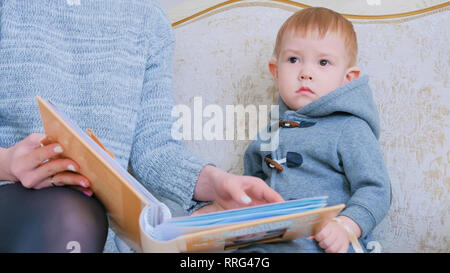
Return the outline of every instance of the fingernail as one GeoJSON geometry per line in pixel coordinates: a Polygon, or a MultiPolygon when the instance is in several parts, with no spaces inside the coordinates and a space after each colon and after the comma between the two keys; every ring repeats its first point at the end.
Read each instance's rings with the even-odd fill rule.
{"type": "Polygon", "coordinates": [[[67,167],[68,170],[75,172],[76,171],[74,166],[71,164],[70,163],[67,167]]]}
{"type": "Polygon", "coordinates": [[[39,143],[40,147],[44,147],[44,144],[41,142],[46,139],[46,135],[45,135],[39,139],[39,143]]]}
{"type": "Polygon", "coordinates": [[[83,187],[88,187],[88,183],[84,181],[80,181],[79,184],[83,187]]]}
{"type": "Polygon", "coordinates": [[[91,195],[92,194],[88,191],[82,191],[85,195],[90,197],[91,195]]]}
{"type": "Polygon", "coordinates": [[[63,151],[62,147],[61,146],[57,146],[54,148],[54,152],[57,153],[62,153],[63,151]]]}
{"type": "Polygon", "coordinates": [[[244,196],[241,196],[241,202],[242,200],[245,204],[249,204],[251,202],[251,198],[246,195],[242,195],[244,196]]]}

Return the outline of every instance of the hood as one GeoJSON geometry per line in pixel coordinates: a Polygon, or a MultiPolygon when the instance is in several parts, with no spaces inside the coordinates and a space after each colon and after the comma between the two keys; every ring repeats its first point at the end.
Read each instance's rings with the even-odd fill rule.
{"type": "Polygon", "coordinates": [[[294,117],[299,117],[304,116],[312,118],[319,118],[331,115],[335,113],[347,113],[363,119],[367,122],[377,139],[379,138],[380,130],[378,110],[373,99],[372,92],[368,84],[369,79],[367,75],[365,75],[343,86],[338,88],[326,95],[316,100],[297,110],[298,111],[289,110],[281,98],[281,97],[278,98],[278,102],[280,114],[280,118],[288,120],[287,116],[294,117]]]}

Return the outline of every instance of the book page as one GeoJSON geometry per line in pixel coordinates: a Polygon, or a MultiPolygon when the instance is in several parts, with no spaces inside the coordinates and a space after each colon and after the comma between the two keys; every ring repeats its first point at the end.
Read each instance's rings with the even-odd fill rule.
{"type": "Polygon", "coordinates": [[[268,204],[257,206],[217,212],[187,217],[174,218],[170,219],[155,227],[152,232],[152,236],[158,240],[170,240],[182,235],[185,234],[193,233],[214,228],[261,219],[299,213],[321,208],[326,206],[327,196],[322,197],[318,197],[268,204]]]}

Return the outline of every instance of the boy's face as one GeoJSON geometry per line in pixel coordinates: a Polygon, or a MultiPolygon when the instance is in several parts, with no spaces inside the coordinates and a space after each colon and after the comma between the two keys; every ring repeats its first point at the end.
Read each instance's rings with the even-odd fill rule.
{"type": "Polygon", "coordinates": [[[282,39],[278,60],[269,62],[270,70],[278,86],[280,95],[287,106],[292,110],[296,110],[326,95],[337,88],[359,77],[360,68],[354,67],[349,67],[349,63],[345,46],[344,39],[340,37],[335,32],[329,32],[321,39],[316,32],[309,32],[303,37],[297,34],[292,30],[287,30],[282,39]]]}

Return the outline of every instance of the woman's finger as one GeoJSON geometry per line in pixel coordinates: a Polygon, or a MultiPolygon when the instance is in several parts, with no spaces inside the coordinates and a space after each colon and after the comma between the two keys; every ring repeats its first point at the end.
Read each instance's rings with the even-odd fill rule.
{"type": "Polygon", "coordinates": [[[21,180],[21,182],[25,187],[30,188],[35,188],[35,189],[44,187],[48,184],[39,185],[45,180],[59,173],[68,171],[75,172],[79,171],[79,166],[72,160],[66,158],[64,159],[57,159],[51,160],[44,164],[42,164],[37,168],[28,172],[21,180]]]}
{"type": "MultiPolygon", "coordinates": [[[[36,189],[40,189],[50,187],[68,186],[81,192],[85,195],[89,197],[93,195],[93,190],[88,187],[80,186],[74,181],[78,181],[78,178],[73,177],[77,175],[67,173],[67,175],[62,174],[54,177],[50,177],[46,179],[40,183],[34,188],[36,189]],[[72,179],[67,178],[72,177],[72,179]],[[62,176],[62,181],[61,179],[62,176]]],[[[88,181],[87,185],[89,186],[90,184],[88,181]]],[[[83,178],[85,178],[80,175],[77,176],[79,176],[83,178]]]]}
{"type": "Polygon", "coordinates": [[[90,187],[90,183],[88,179],[81,175],[77,173],[69,172],[62,172],[52,176],[51,176],[42,181],[40,184],[35,187],[36,189],[43,188],[51,186],[78,186],[82,188],[86,189],[90,187]]]}
{"type": "Polygon", "coordinates": [[[45,134],[39,133],[33,133],[29,135],[24,139],[17,144],[25,145],[27,147],[31,149],[34,149],[40,146],[41,141],[45,139],[45,134]]]}
{"type": "Polygon", "coordinates": [[[224,200],[228,200],[231,196],[231,202],[227,201],[230,204],[227,204],[226,208],[229,209],[236,207],[248,205],[252,202],[252,200],[243,190],[241,181],[238,180],[239,177],[234,175],[229,175],[227,179],[222,182],[223,187],[220,191],[223,195],[224,200]]]}
{"type": "Polygon", "coordinates": [[[79,168],[78,164],[72,160],[67,158],[63,158],[59,159],[55,159],[41,165],[36,169],[33,172],[36,176],[38,180],[40,180],[56,175],[56,174],[68,171],[72,172],[76,172],[80,169],[79,168]]]}
{"type": "Polygon", "coordinates": [[[272,189],[262,180],[256,177],[248,176],[244,176],[245,182],[245,188],[247,188],[245,192],[254,199],[258,199],[260,203],[264,203],[283,202],[284,200],[279,193],[272,189]]]}
{"type": "Polygon", "coordinates": [[[25,155],[22,159],[26,165],[30,169],[34,169],[38,167],[40,165],[47,160],[54,158],[55,158],[60,155],[63,151],[62,147],[58,143],[54,143],[49,145],[42,147],[37,148],[29,153],[30,154],[25,155]]]}
{"type": "Polygon", "coordinates": [[[39,143],[41,147],[44,146],[48,146],[46,145],[52,144],[49,139],[48,139],[46,135],[41,135],[43,136],[39,139],[39,143]]]}
{"type": "Polygon", "coordinates": [[[93,193],[92,189],[88,188],[86,188],[79,186],[71,186],[71,188],[75,189],[81,192],[85,195],[90,197],[94,194],[93,193]]]}

